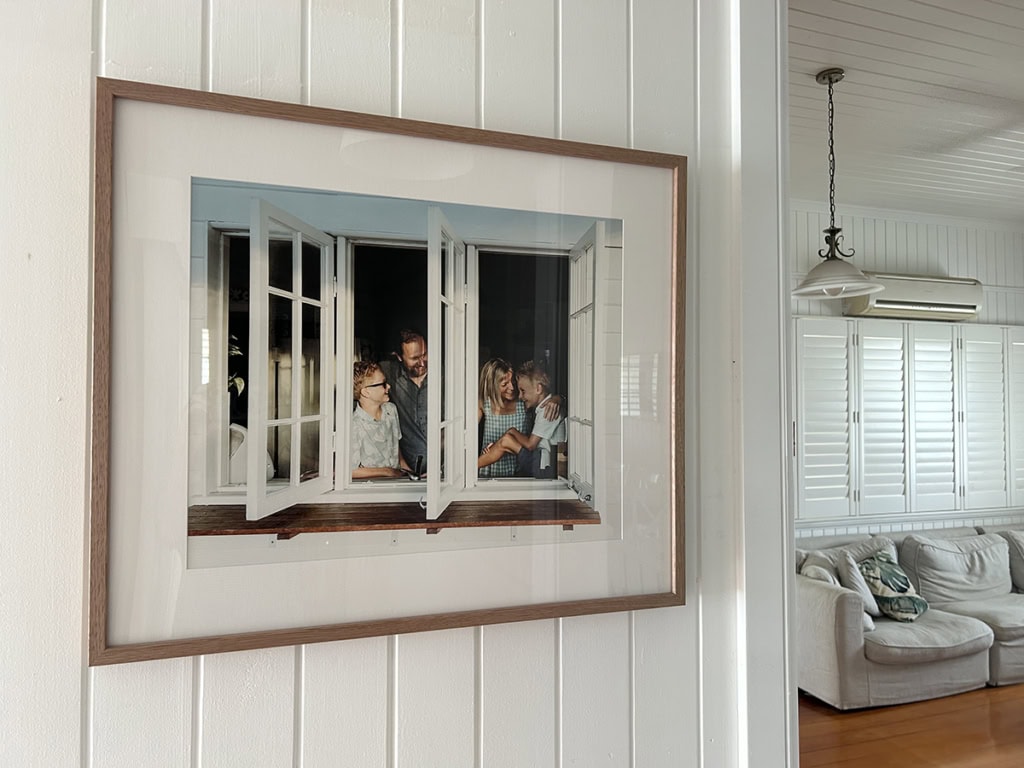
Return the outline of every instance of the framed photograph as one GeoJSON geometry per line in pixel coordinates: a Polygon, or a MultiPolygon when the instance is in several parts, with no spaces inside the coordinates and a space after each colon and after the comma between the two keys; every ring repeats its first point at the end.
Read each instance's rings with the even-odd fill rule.
{"type": "Polygon", "coordinates": [[[105,79],[97,79],[90,587],[90,664],[100,664],[680,604],[684,603],[683,525],[683,351],[686,158],[676,156],[105,79]]]}

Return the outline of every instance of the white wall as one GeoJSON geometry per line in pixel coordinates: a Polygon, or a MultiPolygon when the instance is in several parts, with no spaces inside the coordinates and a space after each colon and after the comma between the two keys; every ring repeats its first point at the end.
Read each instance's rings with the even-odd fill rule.
{"type": "Polygon", "coordinates": [[[344,0],[37,0],[2,5],[4,134],[0,142],[4,268],[0,305],[3,348],[0,462],[6,469],[0,499],[9,527],[0,549],[1,764],[63,766],[570,766],[784,765],[794,750],[786,716],[794,701],[784,635],[787,602],[782,410],[783,298],[790,282],[782,259],[779,41],[770,31],[785,28],[775,0],[344,0]],[[687,607],[478,628],[88,669],[84,662],[87,563],[92,82],[96,74],[689,155],[686,455],[687,607]]]}

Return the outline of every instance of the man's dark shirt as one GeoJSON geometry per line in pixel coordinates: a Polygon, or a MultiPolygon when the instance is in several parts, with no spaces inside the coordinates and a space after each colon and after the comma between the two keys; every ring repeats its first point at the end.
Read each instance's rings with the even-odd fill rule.
{"type": "Polygon", "coordinates": [[[419,387],[410,379],[404,366],[400,361],[386,360],[379,364],[390,386],[390,399],[397,407],[402,435],[400,442],[400,450],[410,468],[415,471],[419,460],[419,471],[424,472],[427,466],[427,377],[419,387]]]}

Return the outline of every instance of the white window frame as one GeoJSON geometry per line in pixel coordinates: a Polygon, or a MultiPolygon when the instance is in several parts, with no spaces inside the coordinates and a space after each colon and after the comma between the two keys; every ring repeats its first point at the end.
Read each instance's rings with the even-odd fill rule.
{"type": "MultiPolygon", "coordinates": [[[[362,244],[385,244],[395,247],[423,248],[423,242],[405,238],[393,240],[323,232],[265,201],[254,200],[250,228],[207,222],[207,250],[219,249],[218,276],[207,275],[207,290],[214,292],[219,281],[221,309],[208,331],[214,341],[209,375],[226,379],[227,333],[228,296],[224,276],[228,267],[227,238],[250,237],[249,435],[246,479],[256,479],[243,485],[228,485],[226,395],[215,398],[211,387],[207,432],[206,493],[190,503],[235,504],[245,498],[248,519],[259,519],[298,503],[418,502],[427,509],[427,519],[436,519],[452,501],[488,499],[494,502],[576,497],[597,508],[594,459],[605,454],[600,429],[594,429],[594,414],[600,401],[602,364],[595,334],[606,297],[602,292],[604,222],[599,219],[571,250],[544,250],[572,260],[590,251],[592,263],[584,279],[589,280],[592,317],[586,332],[574,343],[570,321],[568,421],[587,422],[592,435],[569,437],[571,481],[510,478],[480,483],[477,473],[476,400],[478,368],[478,246],[462,242],[437,205],[429,213],[427,248],[429,294],[440,293],[440,239],[445,236],[449,249],[447,285],[453,289],[445,304],[452,314],[447,339],[453,350],[463,348],[456,365],[449,359],[444,380],[456,384],[445,392],[431,388],[427,413],[438,414],[442,394],[447,397],[445,425],[432,419],[428,435],[428,451],[439,452],[441,430],[451,431],[453,457],[447,477],[422,482],[394,481],[353,482],[347,472],[350,428],[347,387],[353,355],[352,247],[362,244]],[[255,356],[266,343],[266,306],[252,310],[258,287],[265,285],[268,220],[273,220],[331,251],[324,267],[321,295],[332,310],[325,314],[321,356],[323,376],[321,393],[335,391],[335,398],[328,398],[331,416],[321,413],[321,473],[314,481],[298,482],[298,472],[290,472],[293,481],[278,490],[265,480],[266,419],[253,410],[265,401],[266,372],[255,356]],[[583,417],[573,401],[588,405],[590,417],[583,417]],[[576,368],[582,362],[591,373],[581,378],[576,368]],[[337,332],[337,355],[333,350],[337,332]]],[[[427,338],[440,345],[440,302],[429,299],[427,338]]],[[[486,250],[530,254],[539,250],[528,245],[487,243],[486,250]]],[[[580,291],[580,278],[570,278],[570,294],[580,291]]],[[[432,364],[441,362],[438,348],[432,364]]]]}
{"type": "Polygon", "coordinates": [[[296,504],[312,500],[333,487],[332,469],[334,465],[332,438],[334,418],[333,365],[329,364],[333,348],[334,308],[333,294],[334,238],[261,199],[252,200],[250,250],[249,343],[248,455],[246,494],[246,519],[257,520],[296,504]],[[265,355],[268,345],[269,298],[273,295],[288,300],[292,304],[290,416],[271,420],[267,413],[268,368],[265,355]],[[303,306],[314,306],[321,312],[321,333],[319,341],[319,412],[309,415],[296,413],[301,401],[302,370],[301,353],[303,313],[303,306]],[[269,286],[269,246],[273,230],[288,232],[293,241],[292,290],[286,291],[269,286]],[[287,483],[272,483],[266,478],[267,430],[272,427],[287,428],[290,433],[290,466],[287,483]],[[303,243],[312,243],[320,248],[320,297],[317,301],[302,295],[302,247],[303,243]],[[300,472],[302,429],[305,424],[318,424],[318,471],[315,477],[303,480],[300,472]]]}

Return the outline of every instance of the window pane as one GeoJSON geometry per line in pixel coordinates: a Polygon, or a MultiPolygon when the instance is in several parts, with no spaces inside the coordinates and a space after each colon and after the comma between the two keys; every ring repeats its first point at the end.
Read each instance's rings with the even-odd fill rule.
{"type": "MultiPolygon", "coordinates": [[[[447,465],[446,436],[448,431],[446,426],[442,425],[440,431],[440,451],[441,455],[440,464],[440,478],[443,484],[447,478],[447,465]]],[[[436,462],[431,462],[432,467],[436,462]]]]}
{"type": "Polygon", "coordinates": [[[292,355],[291,341],[292,319],[292,301],[272,294],[269,298],[268,356],[269,369],[268,374],[267,401],[269,419],[289,418],[292,414],[291,397],[291,377],[292,355]]]}
{"type": "MultiPolygon", "coordinates": [[[[441,367],[435,369],[442,373],[447,371],[448,353],[448,343],[450,336],[450,329],[451,317],[450,306],[445,301],[441,301],[440,311],[441,315],[440,366],[441,367]]],[[[448,396],[449,388],[442,389],[441,402],[441,414],[440,419],[442,423],[446,421],[448,410],[448,396]]]]}
{"type": "Polygon", "coordinates": [[[228,376],[227,386],[229,394],[229,421],[246,427],[248,422],[249,346],[249,236],[232,236],[227,238],[229,258],[228,291],[228,338],[226,363],[228,376]]]}
{"type": "Polygon", "coordinates": [[[320,307],[307,304],[302,304],[302,359],[300,404],[302,416],[320,414],[320,381],[321,361],[320,356],[321,318],[322,312],[320,307]]]}
{"type": "Polygon", "coordinates": [[[449,254],[451,243],[446,234],[442,232],[441,249],[440,248],[441,260],[441,266],[440,270],[441,276],[441,291],[442,295],[447,295],[448,284],[449,284],[448,276],[449,254]]]}
{"type": "Polygon", "coordinates": [[[293,281],[293,244],[291,239],[271,238],[269,244],[269,286],[286,291],[292,291],[293,281]]]}
{"type": "Polygon", "coordinates": [[[287,481],[291,476],[291,428],[288,424],[268,427],[268,452],[275,469],[274,481],[287,481]]]}
{"type": "Polygon", "coordinates": [[[303,241],[302,246],[302,291],[302,297],[318,301],[321,297],[321,247],[315,244],[303,241]]]}
{"type": "MultiPolygon", "coordinates": [[[[569,350],[578,345],[582,320],[570,321],[570,261],[567,256],[482,252],[479,256],[479,302],[478,349],[479,375],[477,395],[485,414],[478,432],[478,450],[499,439],[510,427],[525,433],[531,433],[536,414],[520,400],[516,371],[524,363],[531,360],[543,366],[549,377],[548,392],[562,399],[562,417],[566,416],[575,394],[569,391],[569,350]]],[[[478,471],[480,478],[507,478],[525,474],[518,466],[518,456],[510,453],[478,471]]],[[[564,477],[565,447],[557,446],[556,471],[564,477]]],[[[571,430],[567,442],[573,443],[571,430]]]]}
{"type": "Polygon", "coordinates": [[[300,473],[300,480],[304,481],[313,479],[319,476],[320,448],[320,427],[319,422],[306,422],[301,424],[300,473]]]}

